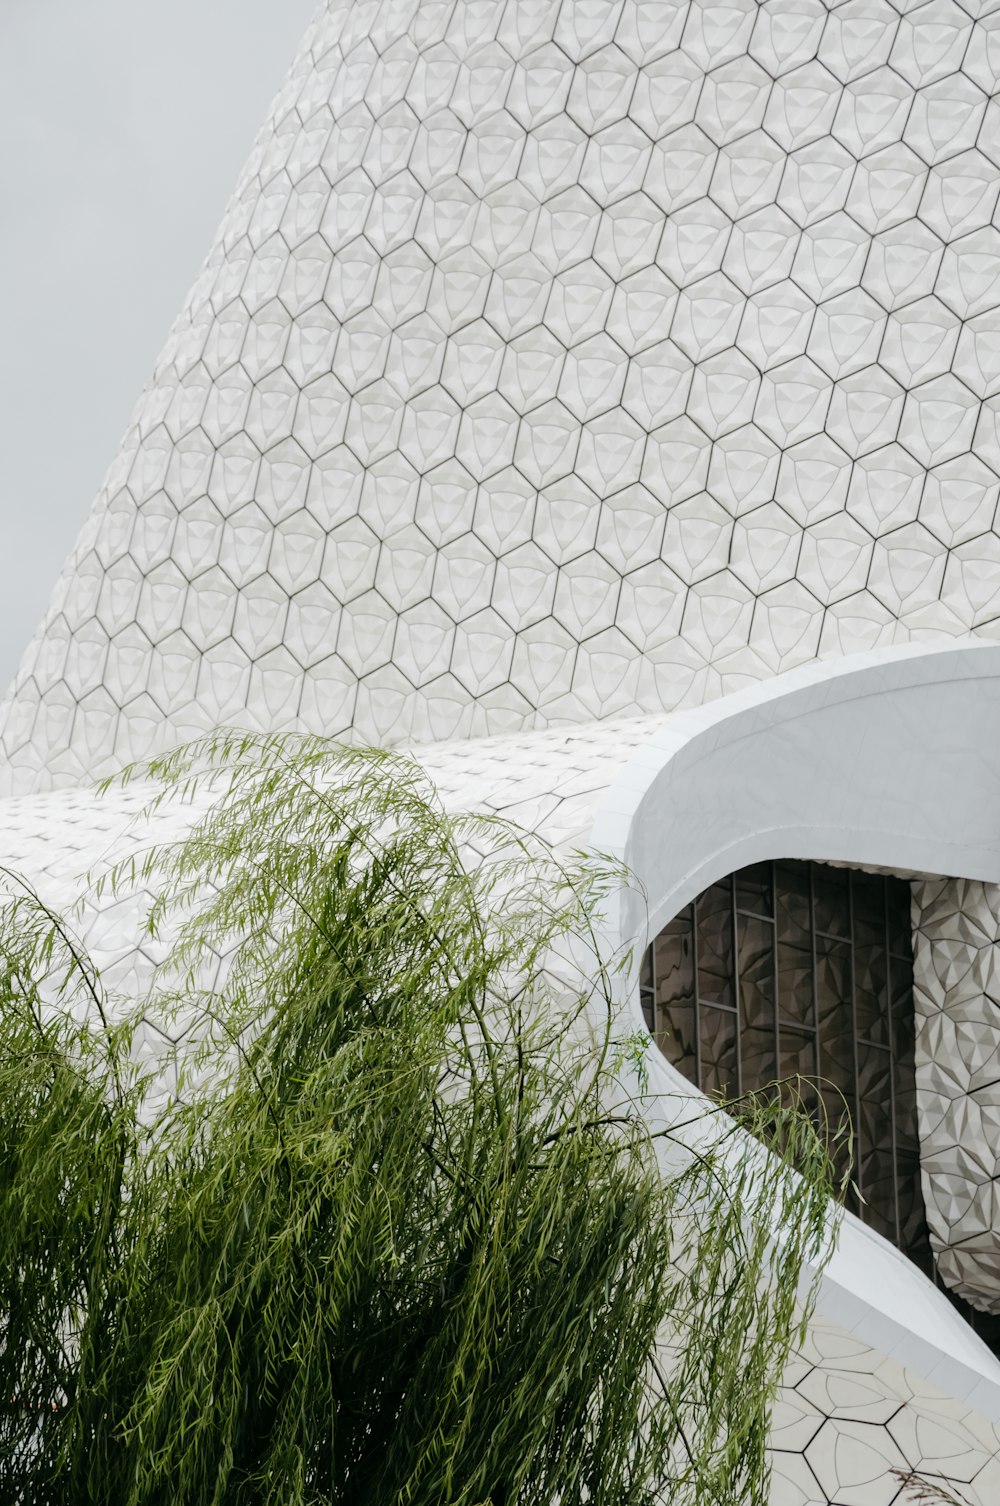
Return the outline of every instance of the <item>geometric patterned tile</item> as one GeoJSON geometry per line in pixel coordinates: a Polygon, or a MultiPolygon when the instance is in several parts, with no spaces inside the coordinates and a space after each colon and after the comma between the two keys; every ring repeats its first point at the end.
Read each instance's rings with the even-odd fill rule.
{"type": "Polygon", "coordinates": [[[893,634],[997,633],[1000,622],[999,231],[1000,109],[995,18],[939,0],[915,7],[780,0],[728,9],[662,0],[413,7],[412,0],[327,0],[280,91],[195,287],[171,334],[0,718],[1,789],[27,791],[106,772],[128,755],[235,715],[392,742],[489,724],[491,696],[523,730],[574,717],[660,713],[823,653],[847,653],[893,634]],[[591,620],[561,571],[596,548],[605,608],[591,620]],[[667,649],[678,666],[692,655],[741,670],[700,675],[653,672],[642,656],[667,649]],[[613,628],[623,671],[614,697],[598,682],[607,654],[582,645],[613,628]],[[299,669],[298,693],[282,691],[282,650],[299,669]],[[657,578],[665,591],[659,625],[650,619],[657,578]]]}

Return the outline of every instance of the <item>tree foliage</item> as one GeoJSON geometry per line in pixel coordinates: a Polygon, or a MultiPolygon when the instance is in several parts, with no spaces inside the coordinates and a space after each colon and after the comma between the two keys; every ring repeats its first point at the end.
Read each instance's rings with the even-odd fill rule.
{"type": "Polygon", "coordinates": [[[157,1506],[764,1506],[768,1408],[810,1298],[803,1271],[819,1272],[833,1237],[831,1157],[806,1115],[786,1104],[748,1101],[739,1120],[684,1098],[651,1130],[632,1039],[617,1010],[630,960],[602,949],[599,917],[626,873],[594,855],[563,862],[526,833],[496,818],[448,815],[415,766],[392,755],[305,740],[218,734],[140,771],[159,784],[152,802],[213,798],[182,843],[125,863],[103,881],[117,890],[154,876],[162,897],[148,915],[151,932],[180,927],[171,965],[151,999],[113,1000],[65,923],[11,875],[0,933],[0,1494],[4,1502],[157,1506]],[[144,1071],[138,1033],[156,1011],[179,1042],[173,1063],[144,1071]],[[165,1066],[179,1087],[163,1100],[165,1066]]]}

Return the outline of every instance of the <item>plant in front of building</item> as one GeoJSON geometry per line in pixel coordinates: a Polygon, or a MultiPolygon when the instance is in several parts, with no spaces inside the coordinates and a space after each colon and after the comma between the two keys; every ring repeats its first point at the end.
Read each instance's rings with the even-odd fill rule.
{"type": "Polygon", "coordinates": [[[947,1488],[943,1483],[930,1480],[914,1471],[895,1468],[890,1472],[903,1487],[905,1498],[913,1502],[915,1506],[972,1506],[967,1497],[956,1489],[947,1488]]]}
{"type": "Polygon", "coordinates": [[[12,875],[3,914],[0,1041],[0,1497],[9,1503],[141,1506],[550,1506],[764,1506],[769,1408],[787,1355],[802,1327],[801,1274],[820,1271],[833,1235],[831,1157],[806,1116],[780,1103],[749,1102],[742,1119],[693,1107],[652,1132],[627,1064],[638,1051],[614,1004],[629,961],[602,948],[599,918],[626,873],[592,855],[565,862],[509,822],[447,814],[414,765],[391,755],[299,740],[221,734],[148,767],[162,800],[213,797],[182,843],[121,865],[106,881],[119,890],[158,872],[162,895],[148,915],[151,934],[179,927],[170,970],[149,1000],[114,998],[63,920],[12,875]],[[151,1018],[176,1047],[147,1068],[151,1018]],[[746,1127],[773,1146],[767,1162],[746,1127]]]}

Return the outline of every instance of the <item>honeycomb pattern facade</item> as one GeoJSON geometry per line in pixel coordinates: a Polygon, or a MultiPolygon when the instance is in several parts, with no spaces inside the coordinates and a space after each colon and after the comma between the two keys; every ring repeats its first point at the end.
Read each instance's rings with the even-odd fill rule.
{"type": "Polygon", "coordinates": [[[920,1498],[904,1490],[893,1471],[915,1472],[929,1484],[960,1493],[964,1506],[991,1506],[1000,1496],[1000,1430],[865,1344],[861,1338],[821,1318],[813,1322],[807,1343],[788,1367],[774,1412],[771,1441],[773,1472],[770,1506],[872,1506],[913,1505],[920,1498]]]}
{"type": "Polygon", "coordinates": [[[7,789],[75,782],[223,720],[406,743],[505,732],[695,704],[808,659],[913,637],[996,632],[1000,616],[1000,321],[1000,18],[989,0],[846,0],[419,0],[328,0],[306,38],[17,679],[1,723],[7,789]]]}

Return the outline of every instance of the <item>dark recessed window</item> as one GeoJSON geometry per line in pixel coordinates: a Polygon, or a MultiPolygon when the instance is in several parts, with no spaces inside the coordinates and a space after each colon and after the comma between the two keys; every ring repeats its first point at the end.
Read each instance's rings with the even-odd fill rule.
{"type": "Polygon", "coordinates": [[[909,883],[893,877],[796,861],[778,861],[749,866],[707,889],[657,936],[645,955],[641,983],[643,1011],[662,1051],[681,1072],[708,1093],[735,1097],[797,1074],[816,1081],[830,1118],[839,1123],[847,1106],[854,1129],[854,1157],[850,1169],[861,1196],[852,1198],[852,1210],[931,1273],[932,1265],[920,1185],[914,1074],[914,1030],[909,883]]]}
{"type": "Polygon", "coordinates": [[[979,1312],[942,1286],[933,1263],[920,1182],[914,1062],[913,970],[909,883],[900,878],[783,859],[746,868],[707,889],[657,936],[644,955],[640,994],[647,1023],[668,1060],[706,1092],[731,1098],[794,1075],[817,1079],[830,1117],[839,1121],[847,1104],[854,1129],[854,1155],[850,1170],[862,1199],[852,1196],[849,1206],[929,1274],[999,1358],[1000,1316],[979,1312]]]}

